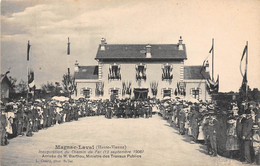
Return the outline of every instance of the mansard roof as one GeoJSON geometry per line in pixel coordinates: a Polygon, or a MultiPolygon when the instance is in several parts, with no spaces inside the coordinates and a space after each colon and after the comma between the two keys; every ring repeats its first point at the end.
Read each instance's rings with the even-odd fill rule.
{"type": "Polygon", "coordinates": [[[204,68],[201,66],[184,66],[184,79],[188,80],[193,79],[193,80],[196,79],[198,80],[203,79],[210,79],[210,75],[208,71],[207,73],[204,68]]]}
{"type": "Polygon", "coordinates": [[[186,52],[186,48],[185,44],[182,44],[183,48],[182,50],[180,49],[178,44],[149,44],[150,50],[151,48],[151,57],[149,58],[146,57],[147,46],[149,46],[146,44],[105,44],[104,46],[105,50],[101,50],[101,43],[98,48],[97,54],[95,59],[102,60],[120,59],[123,60],[129,59],[156,60],[182,60],[187,59],[186,52]]]}
{"type": "Polygon", "coordinates": [[[75,72],[74,77],[75,75],[75,79],[98,79],[98,66],[79,66],[79,68],[78,72],[75,72]]]}

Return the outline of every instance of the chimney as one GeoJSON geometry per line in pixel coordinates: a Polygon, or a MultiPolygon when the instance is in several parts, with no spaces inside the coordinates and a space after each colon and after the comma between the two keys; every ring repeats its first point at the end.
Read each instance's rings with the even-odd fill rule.
{"type": "Polygon", "coordinates": [[[77,60],[76,60],[74,68],[74,71],[77,72],[79,71],[79,64],[77,60]]]}
{"type": "Polygon", "coordinates": [[[107,43],[106,44],[106,40],[107,39],[103,38],[101,40],[101,45],[100,50],[104,51],[105,50],[105,46],[107,43]]]}
{"type": "Polygon", "coordinates": [[[148,44],[146,47],[146,58],[151,58],[151,45],[148,44]]]}
{"type": "Polygon", "coordinates": [[[183,42],[182,37],[181,35],[179,41],[178,46],[178,50],[183,50],[183,42]]]}
{"type": "Polygon", "coordinates": [[[205,66],[205,72],[209,72],[209,63],[207,59],[204,66],[205,66]]]}

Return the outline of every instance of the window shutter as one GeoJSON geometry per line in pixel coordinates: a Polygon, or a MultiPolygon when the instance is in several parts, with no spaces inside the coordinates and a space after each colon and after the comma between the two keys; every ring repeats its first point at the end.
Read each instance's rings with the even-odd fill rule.
{"type": "Polygon", "coordinates": [[[199,90],[199,94],[202,94],[202,91],[200,87],[199,90]]]}

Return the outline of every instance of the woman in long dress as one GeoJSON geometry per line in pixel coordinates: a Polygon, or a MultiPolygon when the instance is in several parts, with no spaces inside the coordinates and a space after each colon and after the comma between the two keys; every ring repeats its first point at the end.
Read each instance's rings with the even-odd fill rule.
{"type": "Polygon", "coordinates": [[[227,124],[228,122],[227,131],[227,137],[226,146],[226,150],[229,151],[229,155],[232,159],[233,157],[238,150],[240,149],[239,145],[239,141],[237,136],[237,132],[236,125],[237,127],[237,122],[234,117],[232,117],[228,119],[227,124]]]}

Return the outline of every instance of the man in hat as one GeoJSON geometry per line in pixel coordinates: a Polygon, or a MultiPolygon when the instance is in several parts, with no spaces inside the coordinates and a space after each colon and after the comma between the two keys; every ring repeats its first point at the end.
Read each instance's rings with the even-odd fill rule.
{"type": "Polygon", "coordinates": [[[246,114],[250,113],[252,118],[253,122],[255,122],[255,119],[256,115],[254,111],[254,105],[251,103],[249,103],[249,106],[247,110],[246,109],[246,114]]]}
{"type": "Polygon", "coordinates": [[[32,130],[33,124],[33,116],[31,107],[32,103],[30,101],[27,107],[26,114],[27,114],[26,119],[27,123],[26,130],[26,136],[30,137],[33,136],[32,130]]]}
{"type": "Polygon", "coordinates": [[[193,137],[193,141],[196,142],[198,137],[199,131],[199,124],[198,126],[199,118],[199,107],[197,106],[192,106],[191,109],[192,112],[191,117],[191,133],[193,137]]]}
{"type": "Polygon", "coordinates": [[[24,114],[23,108],[22,104],[19,104],[18,106],[18,110],[16,114],[17,122],[17,135],[23,135],[23,126],[24,120],[23,122],[24,114]]]}
{"type": "Polygon", "coordinates": [[[38,122],[39,116],[38,112],[37,105],[35,102],[32,109],[33,119],[33,124],[32,129],[33,127],[33,132],[38,132],[38,122]]]}
{"type": "Polygon", "coordinates": [[[7,139],[7,135],[6,131],[7,123],[8,123],[5,111],[6,111],[6,109],[4,105],[2,104],[4,103],[1,103],[1,107],[0,122],[0,132],[1,146],[4,146],[8,144],[9,143],[7,139]]]}
{"type": "Polygon", "coordinates": [[[242,150],[244,150],[243,154],[245,159],[247,163],[252,163],[251,152],[250,153],[251,145],[252,130],[253,124],[253,120],[250,112],[246,112],[245,118],[243,118],[242,123],[242,138],[244,149],[242,150]]]}
{"type": "Polygon", "coordinates": [[[259,134],[258,130],[259,132],[259,127],[258,125],[254,125],[252,129],[253,129],[253,134],[252,138],[254,153],[255,157],[255,161],[257,165],[260,165],[260,138],[259,134]]]}
{"type": "Polygon", "coordinates": [[[186,106],[188,105],[184,104],[182,109],[180,110],[179,115],[179,133],[182,135],[186,134],[185,133],[185,126],[186,116],[185,109],[188,107],[186,106]]]}
{"type": "Polygon", "coordinates": [[[209,154],[211,154],[213,156],[217,156],[217,120],[214,114],[214,109],[213,105],[209,105],[208,108],[209,112],[208,125],[209,143],[210,142],[207,146],[208,146],[209,154]]]}
{"type": "MultiPolygon", "coordinates": [[[[254,109],[256,116],[255,122],[258,126],[260,128],[260,112],[259,103],[257,103],[256,106],[256,108],[254,109]]],[[[260,134],[260,130],[258,131],[260,134]]]]}

